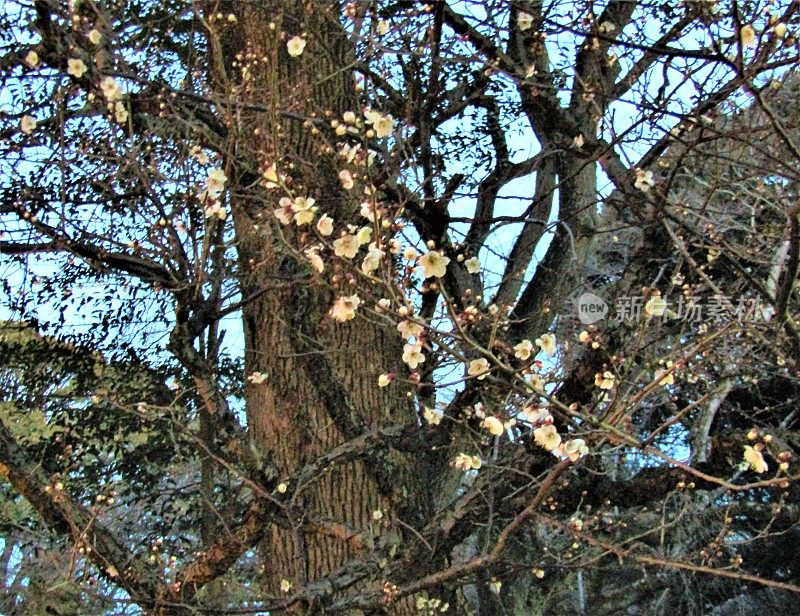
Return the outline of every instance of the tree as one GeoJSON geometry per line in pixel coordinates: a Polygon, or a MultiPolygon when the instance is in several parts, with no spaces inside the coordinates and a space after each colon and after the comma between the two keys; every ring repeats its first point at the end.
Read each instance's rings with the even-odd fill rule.
{"type": "Polygon", "coordinates": [[[292,2],[32,0],[10,3],[3,14],[2,239],[6,325],[0,472],[4,478],[4,564],[17,581],[9,610],[146,611],[150,613],[618,613],[623,610],[724,614],[767,607],[800,590],[796,557],[781,547],[797,533],[795,472],[798,333],[798,136],[791,94],[797,60],[797,3],[633,2],[292,2]],[[33,545],[58,548],[48,565],[33,545]],[[48,586],[46,568],[56,568],[64,583],[48,586]]]}

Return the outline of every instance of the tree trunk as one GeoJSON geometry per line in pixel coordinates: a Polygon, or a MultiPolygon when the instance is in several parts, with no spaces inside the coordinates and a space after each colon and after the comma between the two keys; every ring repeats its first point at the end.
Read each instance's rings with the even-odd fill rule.
{"type": "MultiPolygon", "coordinates": [[[[245,395],[249,430],[255,446],[287,476],[360,431],[390,422],[402,424],[417,421],[405,390],[399,384],[379,390],[377,382],[381,372],[404,373],[401,339],[392,327],[374,318],[361,318],[364,307],[372,307],[380,296],[363,297],[359,318],[338,325],[326,314],[338,294],[351,295],[355,289],[333,280],[331,262],[322,276],[312,271],[300,253],[306,240],[302,228],[278,226],[272,211],[286,190],[253,186],[255,175],[275,163],[295,195],[315,197],[319,211],[334,218],[337,233],[346,222],[357,223],[358,198],[340,188],[337,151],[302,118],[341,118],[344,111],[360,112],[354,82],[349,70],[350,44],[338,21],[335,4],[263,3],[232,3],[227,7],[238,17],[236,27],[220,27],[219,42],[224,71],[216,81],[238,89],[239,109],[229,109],[231,131],[237,131],[236,148],[246,148],[254,169],[231,169],[234,189],[233,213],[241,268],[240,278],[242,298],[256,297],[244,307],[245,371],[269,374],[264,384],[248,384],[245,395]],[[287,39],[303,34],[308,44],[301,57],[291,58],[287,51],[287,39]],[[245,64],[250,80],[241,80],[245,64]]],[[[366,550],[379,524],[371,515],[380,508],[384,513],[382,524],[390,523],[392,506],[401,498],[399,490],[386,493],[366,464],[358,461],[328,469],[311,487],[288,486],[298,492],[297,510],[307,512],[291,529],[272,528],[263,548],[265,589],[278,595],[282,579],[297,586],[323,577],[366,550]]],[[[366,580],[355,584],[360,590],[369,584],[366,580]]]]}

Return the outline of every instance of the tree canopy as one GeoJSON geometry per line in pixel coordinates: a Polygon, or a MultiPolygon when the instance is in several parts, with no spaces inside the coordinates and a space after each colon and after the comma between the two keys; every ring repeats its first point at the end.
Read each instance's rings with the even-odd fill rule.
{"type": "Polygon", "coordinates": [[[291,2],[287,0],[12,0],[0,12],[0,260],[3,270],[0,333],[0,611],[11,614],[739,614],[794,605],[800,585],[798,486],[794,458],[800,445],[800,304],[796,282],[800,260],[797,1],[544,0],[291,2]]]}

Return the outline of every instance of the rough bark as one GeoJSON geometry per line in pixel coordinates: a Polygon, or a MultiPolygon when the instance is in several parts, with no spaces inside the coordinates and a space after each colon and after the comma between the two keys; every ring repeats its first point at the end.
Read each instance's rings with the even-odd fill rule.
{"type": "MultiPolygon", "coordinates": [[[[281,189],[250,188],[252,170],[238,169],[234,214],[241,268],[242,297],[257,295],[261,287],[277,281],[294,283],[286,290],[261,295],[244,307],[246,372],[260,371],[269,375],[268,382],[246,388],[248,424],[254,444],[286,476],[362,431],[389,422],[414,422],[414,412],[401,388],[378,389],[378,375],[388,371],[403,373],[399,336],[383,323],[359,318],[346,324],[337,324],[326,314],[337,291],[325,277],[313,273],[299,254],[304,238],[293,228],[277,229],[271,211],[284,194],[281,189]]],[[[358,204],[339,187],[336,153],[326,149],[324,139],[296,118],[340,118],[344,111],[359,111],[352,75],[340,68],[347,65],[350,51],[332,5],[301,5],[290,2],[272,2],[266,7],[231,4],[242,26],[237,36],[222,37],[222,59],[229,80],[235,72],[237,55],[249,53],[259,60],[252,69],[252,82],[244,88],[243,105],[254,104],[267,110],[242,113],[238,147],[250,149],[252,158],[291,176],[291,189],[315,198],[320,210],[340,222],[354,220],[358,204]],[[305,33],[309,47],[300,59],[288,57],[286,38],[305,33]]],[[[298,488],[296,505],[308,515],[369,536],[376,525],[371,513],[380,509],[390,516],[404,482],[399,478],[394,487],[360,461],[329,468],[309,489],[298,488]]],[[[264,546],[264,585],[271,594],[278,594],[283,578],[298,586],[324,577],[364,551],[361,542],[350,541],[348,533],[315,533],[300,529],[307,520],[298,519],[295,530],[272,527],[264,546]]],[[[365,306],[374,305],[377,296],[361,298],[365,306]]],[[[353,293],[345,286],[339,289],[343,294],[353,293]]]]}

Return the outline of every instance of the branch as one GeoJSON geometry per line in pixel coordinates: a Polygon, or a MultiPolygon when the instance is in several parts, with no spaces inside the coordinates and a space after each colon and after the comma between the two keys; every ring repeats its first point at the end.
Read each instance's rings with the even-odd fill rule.
{"type": "MultiPolygon", "coordinates": [[[[196,560],[177,573],[175,586],[163,588],[159,596],[158,605],[171,604],[184,604],[191,601],[202,587],[222,575],[248,550],[261,540],[270,527],[270,522],[274,516],[275,508],[263,499],[257,498],[252,501],[242,522],[233,531],[222,534],[209,549],[205,550],[196,560]]],[[[162,613],[166,615],[175,613],[166,608],[162,613]]]]}
{"type": "Polygon", "coordinates": [[[476,255],[491,231],[491,225],[494,221],[494,214],[496,198],[502,188],[510,181],[522,177],[535,171],[548,156],[552,156],[552,152],[541,152],[520,163],[505,164],[499,159],[496,168],[479,184],[476,211],[464,242],[476,255]]]}
{"type": "MultiPolygon", "coordinates": [[[[337,464],[345,464],[354,460],[374,457],[387,447],[396,445],[401,447],[417,430],[416,425],[406,426],[390,425],[367,433],[340,445],[300,469],[287,479],[286,483],[296,489],[281,495],[271,496],[267,492],[252,500],[242,522],[234,530],[225,532],[192,563],[177,573],[178,587],[161,590],[159,605],[185,604],[191,601],[202,587],[222,575],[248,550],[254,546],[262,539],[272,523],[278,523],[285,515],[286,504],[293,502],[298,494],[323,475],[323,471],[337,464]]],[[[363,547],[365,539],[357,532],[351,533],[341,524],[310,519],[304,529],[310,532],[324,532],[341,540],[363,547]]],[[[321,591],[330,588],[331,578],[337,577],[336,573],[305,588],[284,607],[302,599],[321,598],[321,591]]],[[[343,568],[353,568],[351,563],[343,568]]]]}
{"type": "Polygon", "coordinates": [[[98,569],[104,578],[125,590],[135,602],[144,607],[152,607],[159,592],[149,570],[143,567],[131,552],[98,520],[97,516],[70,497],[66,492],[51,485],[42,477],[38,466],[28,460],[26,452],[18,444],[4,423],[0,420],[0,476],[8,480],[17,492],[24,497],[49,526],[59,534],[70,537],[76,545],[90,547],[86,551],[86,556],[98,569]]]}
{"type": "Polygon", "coordinates": [[[730,460],[740,460],[746,440],[739,435],[732,436],[720,435],[712,438],[708,444],[710,453],[706,462],[697,462],[693,465],[667,466],[645,468],[632,477],[619,481],[598,473],[596,469],[582,477],[574,477],[556,496],[559,511],[568,512],[584,506],[601,507],[608,504],[621,509],[634,509],[649,505],[675,491],[679,483],[693,481],[693,490],[700,491],[729,490],[743,491],[749,484],[735,485],[716,477],[729,475],[737,470],[730,460]]]}
{"type": "Polygon", "coordinates": [[[572,463],[568,462],[560,462],[552,468],[527,506],[515,516],[513,520],[501,531],[494,545],[488,554],[476,557],[464,563],[455,565],[424,577],[399,588],[393,588],[390,593],[374,593],[351,599],[344,599],[330,606],[330,612],[343,611],[354,608],[386,607],[397,600],[424,590],[464,578],[496,564],[504,553],[512,536],[523,526],[538,514],[540,507],[555,485],[557,480],[572,463]]]}
{"type": "MultiPolygon", "coordinates": [[[[581,134],[578,125],[568,112],[561,107],[555,96],[540,91],[534,95],[520,87],[519,91],[523,99],[523,108],[534,130],[544,143],[550,140],[557,133],[565,134],[571,138],[581,134]]],[[[472,44],[485,57],[488,64],[509,74],[515,81],[519,81],[518,75],[524,70],[513,58],[507,55],[490,40],[476,29],[462,16],[445,3],[443,15],[446,24],[472,44]]]]}
{"type": "Polygon", "coordinates": [[[601,548],[607,552],[616,556],[621,560],[627,559],[648,566],[656,566],[668,569],[675,569],[756,583],[764,586],[796,593],[800,593],[800,586],[793,584],[777,581],[733,570],[694,564],[685,562],[633,553],[633,548],[626,549],[614,544],[603,541],[594,537],[589,533],[582,533],[578,534],[567,525],[550,516],[542,516],[544,521],[564,532],[568,532],[591,545],[601,548]]]}
{"type": "Polygon", "coordinates": [[[571,155],[564,154],[556,159],[556,170],[559,176],[559,221],[555,234],[544,258],[537,268],[535,275],[525,288],[510,315],[513,325],[510,331],[511,339],[516,340],[531,337],[549,329],[552,319],[566,300],[566,294],[573,292],[579,283],[584,265],[591,249],[597,225],[595,210],[594,175],[594,164],[577,160],[571,155]]]}
{"type": "Polygon", "coordinates": [[[782,274],[780,286],[777,290],[775,306],[777,315],[781,322],[787,319],[787,315],[790,298],[795,285],[800,267],[800,207],[794,206],[794,211],[790,213],[789,218],[787,261],[785,269],[782,274]]]}
{"type": "Polygon", "coordinates": [[[16,255],[42,253],[57,252],[64,249],[55,242],[44,242],[24,243],[4,241],[0,240],[0,254],[16,255]]]}
{"type": "MultiPolygon", "coordinates": [[[[610,88],[616,75],[620,69],[618,62],[611,67],[607,66],[608,52],[611,46],[616,42],[615,38],[588,34],[575,59],[576,66],[575,83],[571,95],[570,109],[582,115],[591,117],[593,111],[591,102],[584,100],[584,94],[589,93],[602,95],[601,103],[603,112],[611,101],[605,94],[610,88]]],[[[630,0],[611,0],[595,23],[602,24],[610,23],[621,32],[630,21],[633,13],[637,6],[637,2],[630,0]]],[[[587,126],[595,127],[596,123],[590,120],[587,126]]]]}
{"type": "Polygon", "coordinates": [[[685,15],[677,22],[648,50],[644,51],[643,55],[636,61],[626,75],[618,81],[609,94],[610,100],[617,100],[630,90],[633,86],[656,61],[664,55],[663,51],[669,42],[678,38],[685,27],[692,23],[696,17],[690,4],[685,15]]]}
{"type": "Polygon", "coordinates": [[[556,185],[555,169],[554,160],[549,157],[543,160],[541,166],[537,171],[535,192],[531,206],[526,213],[526,221],[510,253],[496,297],[495,303],[502,306],[513,303],[517,297],[521,288],[526,270],[529,266],[537,245],[544,234],[548,215],[552,202],[552,198],[556,185]]]}
{"type": "MultiPolygon", "coordinates": [[[[405,212],[424,242],[433,241],[451,260],[442,283],[445,290],[456,311],[461,311],[467,290],[471,290],[473,298],[481,293],[480,277],[469,274],[462,262],[458,260],[458,250],[454,248],[447,231],[450,220],[447,210],[446,195],[451,193],[452,184],[445,190],[445,197],[436,200],[431,207],[424,207],[406,187],[382,177],[384,190],[389,198],[404,205],[405,212]]],[[[427,294],[432,299],[436,298],[431,294],[427,294]]]]}
{"type": "Polygon", "coordinates": [[[267,478],[277,477],[277,471],[273,468],[267,467],[255,449],[251,447],[249,436],[228,405],[227,399],[218,386],[212,370],[195,348],[194,343],[196,335],[191,335],[182,316],[184,311],[179,302],[175,325],[171,333],[168,348],[193,379],[215,433],[223,440],[222,450],[231,453],[245,470],[250,479],[258,483],[267,478]]]}
{"type": "Polygon", "coordinates": [[[11,251],[25,252],[25,247],[29,246],[42,251],[46,248],[48,252],[54,252],[59,250],[69,252],[83,259],[91,264],[107,266],[138,278],[146,282],[157,285],[165,289],[176,291],[186,287],[186,283],[181,282],[164,266],[136,256],[115,252],[111,252],[91,244],[69,238],[55,228],[40,221],[33,215],[17,207],[17,215],[52,241],[48,243],[21,244],[10,242],[0,242],[0,253],[15,254],[11,251]]]}

